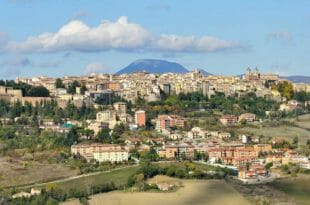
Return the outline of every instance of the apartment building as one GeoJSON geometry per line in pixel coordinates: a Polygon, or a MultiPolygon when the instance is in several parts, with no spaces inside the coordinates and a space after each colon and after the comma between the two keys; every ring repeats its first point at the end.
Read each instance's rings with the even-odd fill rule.
{"type": "Polygon", "coordinates": [[[75,155],[79,154],[83,157],[88,161],[94,159],[99,162],[118,162],[127,161],[129,156],[128,151],[125,150],[122,146],[114,144],[104,144],[94,143],[92,144],[82,144],[72,145],[71,148],[71,153],[75,155]]]}
{"type": "Polygon", "coordinates": [[[146,115],[144,110],[139,110],[135,112],[135,123],[139,126],[145,126],[146,122],[146,115]]]}
{"type": "Polygon", "coordinates": [[[247,164],[245,163],[250,163],[257,160],[258,155],[256,151],[255,151],[253,147],[235,146],[237,147],[222,147],[212,148],[208,150],[208,154],[211,161],[215,162],[215,161],[219,160],[224,164],[238,166],[236,167],[241,166],[247,164]]]}
{"type": "Polygon", "coordinates": [[[156,121],[156,130],[161,131],[161,130],[165,130],[176,127],[179,128],[184,128],[186,124],[185,119],[183,117],[176,115],[159,115],[156,121]]]}

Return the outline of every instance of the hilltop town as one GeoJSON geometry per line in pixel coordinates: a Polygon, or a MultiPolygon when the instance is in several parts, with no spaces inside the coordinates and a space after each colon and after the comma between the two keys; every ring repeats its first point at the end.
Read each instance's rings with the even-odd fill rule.
{"type": "MultiPolygon", "coordinates": [[[[34,162],[69,166],[80,175],[137,166],[148,167],[146,171],[142,171],[142,178],[148,178],[160,174],[182,178],[220,178],[231,177],[245,184],[258,184],[270,182],[286,174],[294,176],[299,173],[309,173],[310,167],[309,155],[310,149],[309,115],[310,109],[310,84],[300,83],[293,83],[274,74],[260,73],[258,69],[247,68],[243,76],[206,76],[198,70],[182,74],[169,73],[159,74],[140,72],[120,75],[106,74],[93,74],[78,77],[68,76],[60,78],[45,77],[17,78],[13,81],[0,81],[0,150],[3,158],[7,159],[0,167],[22,165],[24,170],[30,169],[34,162]],[[191,166],[204,166],[209,167],[206,172],[196,167],[191,169],[161,170],[151,163],[165,163],[195,163],[191,166]],[[283,128],[304,130],[300,133],[289,130],[284,135],[280,131],[272,134],[266,131],[278,128],[283,128]]],[[[0,171],[0,179],[4,185],[2,189],[5,196],[10,200],[30,199],[41,194],[42,185],[28,192],[7,191],[14,186],[24,186],[43,181],[52,183],[44,191],[54,193],[51,187],[54,179],[70,176],[71,171],[64,175],[58,175],[56,170],[50,178],[32,179],[13,184],[5,181],[6,177],[12,177],[0,171]]],[[[140,184],[139,172],[130,177],[129,187],[139,186],[142,191],[140,184]]],[[[58,195],[53,197],[60,201],[80,195],[71,191],[66,197],[58,195]]],[[[170,190],[169,185],[156,184],[159,190],[170,190]]],[[[111,185],[107,190],[120,188],[111,185]]]]}

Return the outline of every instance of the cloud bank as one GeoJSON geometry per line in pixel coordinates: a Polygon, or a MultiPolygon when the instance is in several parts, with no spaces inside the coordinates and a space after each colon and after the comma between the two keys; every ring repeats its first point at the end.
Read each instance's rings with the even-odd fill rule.
{"type": "Polygon", "coordinates": [[[3,49],[4,52],[22,52],[26,53],[47,52],[71,51],[88,52],[94,52],[112,50],[135,52],[213,52],[229,50],[244,49],[248,47],[240,43],[222,39],[216,37],[210,36],[194,37],[196,36],[183,36],[172,34],[154,34],[138,24],[134,23],[128,21],[127,17],[123,16],[114,22],[104,21],[97,26],[91,27],[79,20],[73,20],[63,26],[55,33],[43,33],[37,36],[32,36],[21,42],[8,42],[6,46],[3,49]]]}

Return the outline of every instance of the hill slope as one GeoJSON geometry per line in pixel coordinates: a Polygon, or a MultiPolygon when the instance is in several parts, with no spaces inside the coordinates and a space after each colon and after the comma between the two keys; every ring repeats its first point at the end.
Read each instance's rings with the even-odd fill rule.
{"type": "Polygon", "coordinates": [[[139,60],[135,61],[119,71],[115,74],[129,74],[129,73],[145,71],[151,73],[160,73],[158,74],[170,72],[175,73],[184,73],[188,72],[188,70],[180,64],[163,60],[151,59],[141,59],[143,60],[139,60]]]}

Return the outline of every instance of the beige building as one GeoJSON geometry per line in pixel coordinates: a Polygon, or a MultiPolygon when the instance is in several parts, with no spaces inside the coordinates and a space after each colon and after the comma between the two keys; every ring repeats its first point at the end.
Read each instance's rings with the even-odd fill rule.
{"type": "Polygon", "coordinates": [[[126,104],[125,102],[117,102],[113,104],[113,106],[118,116],[119,115],[123,115],[127,113],[127,109],[126,104]]]}
{"type": "Polygon", "coordinates": [[[129,156],[128,151],[125,150],[122,146],[114,144],[106,144],[95,143],[91,144],[82,144],[72,145],[71,148],[71,153],[75,155],[79,154],[89,161],[94,158],[96,161],[103,162],[107,162],[105,161],[112,162],[118,162],[127,161],[129,156]]]}
{"type": "Polygon", "coordinates": [[[105,111],[101,111],[96,114],[96,121],[99,122],[104,123],[108,123],[110,129],[113,129],[117,122],[116,119],[116,112],[113,110],[103,110],[105,111]]]}

